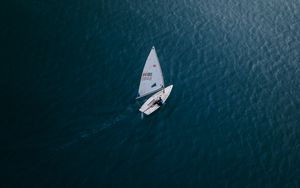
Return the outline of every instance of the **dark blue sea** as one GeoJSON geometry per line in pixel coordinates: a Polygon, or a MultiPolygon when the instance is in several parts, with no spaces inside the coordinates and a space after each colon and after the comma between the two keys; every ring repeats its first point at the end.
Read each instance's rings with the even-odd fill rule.
{"type": "Polygon", "coordinates": [[[177,187],[230,188],[300,188],[300,0],[292,0],[112,0],[13,0],[1,2],[0,21],[1,134],[1,188],[17,187],[56,188],[60,187],[85,188],[89,187],[110,188],[120,187],[137,188],[177,187]],[[156,48],[165,79],[166,85],[173,84],[173,90],[166,104],[152,115],[142,117],[138,110],[144,100],[135,100],[143,67],[152,46],[156,48]]]}

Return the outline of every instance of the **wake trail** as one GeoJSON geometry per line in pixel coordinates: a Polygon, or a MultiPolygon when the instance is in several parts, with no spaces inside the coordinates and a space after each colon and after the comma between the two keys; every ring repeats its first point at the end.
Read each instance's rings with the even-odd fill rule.
{"type": "Polygon", "coordinates": [[[78,136],[74,137],[73,138],[73,139],[66,142],[62,144],[58,147],[57,146],[56,151],[62,150],[66,149],[75,144],[76,144],[84,139],[87,139],[94,136],[107,129],[112,127],[117,124],[123,121],[132,116],[132,112],[135,110],[131,107],[127,107],[126,109],[117,115],[115,117],[111,117],[107,120],[101,123],[95,125],[92,129],[84,130],[78,133],[78,136]]]}

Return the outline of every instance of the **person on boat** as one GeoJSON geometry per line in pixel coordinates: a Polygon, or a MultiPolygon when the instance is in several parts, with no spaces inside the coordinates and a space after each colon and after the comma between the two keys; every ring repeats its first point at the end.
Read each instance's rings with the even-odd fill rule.
{"type": "Polygon", "coordinates": [[[160,106],[162,106],[163,102],[163,101],[160,96],[159,99],[154,102],[154,106],[156,104],[160,106]]]}

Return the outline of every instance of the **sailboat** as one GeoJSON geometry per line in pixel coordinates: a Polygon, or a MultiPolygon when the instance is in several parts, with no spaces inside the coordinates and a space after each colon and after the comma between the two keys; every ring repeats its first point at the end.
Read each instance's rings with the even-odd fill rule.
{"type": "Polygon", "coordinates": [[[145,64],[143,70],[141,77],[140,82],[137,99],[148,96],[152,94],[154,94],[140,107],[139,111],[147,115],[149,115],[155,111],[160,108],[161,105],[165,103],[171,92],[173,87],[173,85],[171,85],[167,87],[165,87],[164,82],[164,80],[161,68],[157,54],[154,46],[153,46],[148,56],[145,64]]]}

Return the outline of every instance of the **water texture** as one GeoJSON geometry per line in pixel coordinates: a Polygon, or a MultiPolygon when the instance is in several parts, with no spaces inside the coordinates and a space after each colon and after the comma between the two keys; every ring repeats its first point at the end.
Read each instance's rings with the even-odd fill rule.
{"type": "Polygon", "coordinates": [[[300,18],[300,0],[294,0],[151,0],[86,0],[66,0],[62,1],[44,0],[15,0],[3,3],[1,14],[1,95],[2,102],[1,133],[1,151],[2,187],[173,187],[240,187],[295,188],[300,187],[300,18]],[[144,100],[136,101],[139,80],[146,59],[152,45],[155,45],[167,85],[173,84],[174,88],[166,104],[152,115],[142,119],[138,109],[144,100]]]}

